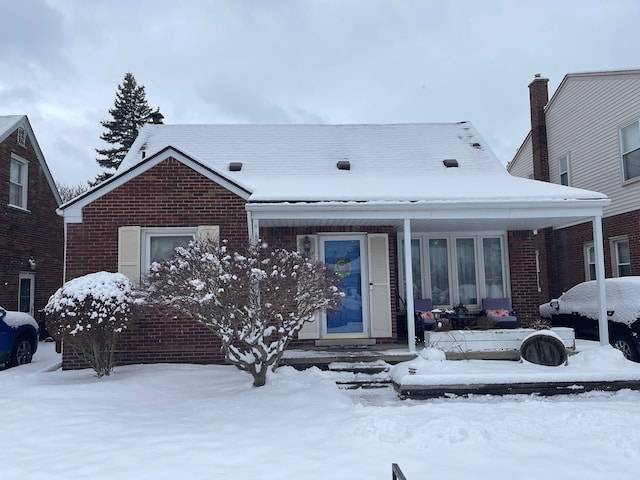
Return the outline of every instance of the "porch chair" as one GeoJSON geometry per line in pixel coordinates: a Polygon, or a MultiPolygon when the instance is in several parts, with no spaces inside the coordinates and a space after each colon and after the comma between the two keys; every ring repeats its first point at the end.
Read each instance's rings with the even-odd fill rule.
{"type": "Polygon", "coordinates": [[[433,304],[431,298],[427,298],[425,299],[414,299],[414,310],[416,337],[418,341],[424,341],[424,334],[425,330],[433,330],[435,323],[435,319],[431,310],[433,310],[433,304]]]}
{"type": "Polygon", "coordinates": [[[495,323],[494,328],[520,328],[520,321],[515,311],[513,311],[510,298],[482,298],[482,314],[488,318],[492,319],[495,323]]]}

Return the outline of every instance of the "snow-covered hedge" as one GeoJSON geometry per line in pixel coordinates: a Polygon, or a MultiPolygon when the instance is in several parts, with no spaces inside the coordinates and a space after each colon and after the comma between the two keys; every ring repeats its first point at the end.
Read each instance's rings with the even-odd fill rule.
{"type": "Polygon", "coordinates": [[[107,375],[112,371],[114,360],[113,356],[118,334],[128,327],[131,321],[133,300],[131,281],[121,273],[97,272],[68,281],[50,297],[45,309],[48,316],[47,323],[49,331],[66,342],[88,363],[95,369],[98,376],[107,375]]]}

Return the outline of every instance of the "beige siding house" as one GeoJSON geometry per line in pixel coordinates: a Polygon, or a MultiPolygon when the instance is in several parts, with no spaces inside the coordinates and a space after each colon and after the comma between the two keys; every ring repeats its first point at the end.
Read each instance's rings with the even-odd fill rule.
{"type": "MultiPolygon", "coordinates": [[[[640,70],[567,74],[549,101],[544,101],[547,94],[547,79],[536,77],[530,85],[532,112],[542,104],[539,124],[532,124],[532,131],[536,128],[545,132],[544,136],[528,135],[507,169],[512,175],[527,178],[535,172],[535,179],[601,192],[611,198],[611,204],[604,209],[603,226],[606,277],[640,274],[640,70]]],[[[577,283],[595,278],[593,240],[588,225],[573,223],[563,227],[555,227],[551,235],[551,249],[548,253],[548,264],[543,267],[548,274],[550,295],[555,296],[577,283]]]]}

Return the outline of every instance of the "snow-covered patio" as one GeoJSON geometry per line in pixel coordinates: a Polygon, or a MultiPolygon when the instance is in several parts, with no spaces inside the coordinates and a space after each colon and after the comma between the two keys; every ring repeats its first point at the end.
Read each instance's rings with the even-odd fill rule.
{"type": "MultiPolygon", "coordinates": [[[[542,397],[534,395],[478,396],[401,402],[392,388],[369,390],[341,390],[336,387],[336,374],[314,368],[301,372],[286,366],[270,376],[267,386],[253,389],[250,376],[231,367],[163,364],[119,367],[112,376],[97,379],[93,371],[48,371],[58,360],[52,345],[41,343],[33,364],[0,371],[0,407],[3,434],[0,438],[1,478],[60,479],[90,478],[95,480],[119,478],[144,479],[277,479],[297,477],[313,480],[365,478],[390,479],[392,462],[399,464],[409,480],[422,478],[453,479],[477,478],[506,479],[633,479],[640,468],[640,392],[628,390],[542,397]]],[[[640,366],[623,360],[614,350],[587,342],[578,342],[581,353],[573,357],[568,367],[539,367],[542,377],[564,369],[579,369],[601,376],[637,373],[640,366]]],[[[531,368],[518,363],[422,360],[446,375],[508,375],[511,369],[531,368]]]]}

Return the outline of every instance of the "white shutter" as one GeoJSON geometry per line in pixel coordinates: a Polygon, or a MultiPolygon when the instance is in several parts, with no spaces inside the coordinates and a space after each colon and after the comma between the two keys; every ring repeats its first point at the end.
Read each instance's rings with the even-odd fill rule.
{"type": "MultiPolygon", "coordinates": [[[[320,325],[322,316],[320,312],[319,312],[314,315],[314,319],[310,322],[306,322],[298,333],[298,339],[320,339],[320,325]]],[[[304,246],[305,242],[305,238],[308,238],[310,248],[308,255],[310,259],[317,260],[318,250],[318,239],[316,235],[298,235],[296,238],[296,243],[298,252],[305,253],[304,246]]]]}
{"type": "Polygon", "coordinates": [[[124,226],[119,228],[118,237],[118,272],[123,274],[136,284],[140,283],[141,265],[141,227],[137,226],[124,226]]]}
{"type": "Polygon", "coordinates": [[[390,275],[388,241],[388,234],[368,234],[368,255],[370,291],[371,336],[375,338],[388,337],[392,337],[392,315],[391,308],[390,275]]]}
{"type": "Polygon", "coordinates": [[[207,225],[203,226],[197,226],[196,239],[203,239],[208,238],[213,240],[214,242],[219,243],[219,233],[220,229],[218,225],[212,226],[207,225]]]}

